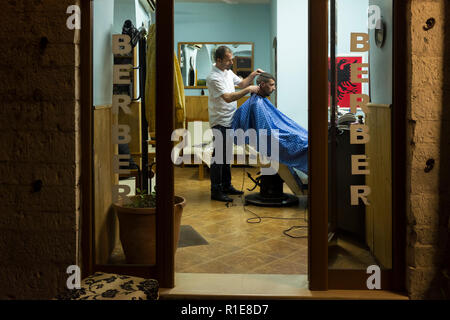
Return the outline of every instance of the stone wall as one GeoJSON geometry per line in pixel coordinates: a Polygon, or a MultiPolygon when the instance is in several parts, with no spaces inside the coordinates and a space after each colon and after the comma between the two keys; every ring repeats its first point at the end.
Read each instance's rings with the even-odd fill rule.
{"type": "Polygon", "coordinates": [[[69,16],[66,12],[68,5],[78,4],[76,0],[8,0],[1,3],[0,18],[2,25],[0,32],[1,49],[0,54],[0,133],[1,137],[0,152],[0,257],[0,299],[35,299],[50,298],[64,286],[67,278],[66,269],[69,265],[76,264],[78,259],[79,182],[80,141],[79,136],[79,31],[69,30],[66,26],[66,20],[69,16]]]}
{"type": "Polygon", "coordinates": [[[407,124],[408,128],[407,141],[407,248],[407,289],[411,299],[436,298],[443,298],[445,294],[449,299],[448,281],[442,274],[442,270],[449,266],[448,256],[450,192],[448,186],[450,161],[449,153],[450,115],[449,109],[450,77],[450,3],[445,0],[411,0],[407,14],[408,18],[408,64],[409,70],[408,75],[409,83],[407,124]],[[431,18],[435,18],[435,27],[425,31],[426,21],[431,18]],[[427,168],[427,161],[434,162],[434,168],[427,168]]]}

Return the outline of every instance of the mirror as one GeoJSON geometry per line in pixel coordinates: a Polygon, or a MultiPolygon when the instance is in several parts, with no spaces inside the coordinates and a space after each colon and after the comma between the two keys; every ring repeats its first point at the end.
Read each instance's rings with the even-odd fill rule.
{"type": "Polygon", "coordinates": [[[233,72],[240,77],[245,78],[253,71],[254,58],[253,47],[253,43],[249,42],[180,42],[178,45],[178,59],[185,88],[206,88],[206,79],[209,74],[212,67],[215,62],[214,57],[215,50],[220,46],[224,45],[228,47],[232,50],[234,58],[233,68],[233,72]]]}

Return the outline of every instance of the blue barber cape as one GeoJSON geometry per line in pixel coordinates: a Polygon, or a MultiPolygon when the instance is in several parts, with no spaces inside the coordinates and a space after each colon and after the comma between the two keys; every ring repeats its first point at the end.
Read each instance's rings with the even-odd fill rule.
{"type": "MultiPolygon", "coordinates": [[[[272,103],[267,99],[255,94],[253,94],[235,113],[233,117],[232,124],[233,130],[242,129],[245,131],[249,129],[255,129],[257,132],[262,129],[266,129],[268,137],[270,137],[272,130],[278,130],[279,146],[279,162],[284,164],[290,167],[290,171],[293,172],[292,167],[302,171],[306,174],[308,173],[308,161],[307,157],[308,151],[308,131],[274,107],[272,103]]],[[[259,152],[259,140],[258,138],[257,149],[259,152]]],[[[270,156],[270,144],[267,150],[270,156]]],[[[248,143],[248,138],[245,143],[248,143]]]]}

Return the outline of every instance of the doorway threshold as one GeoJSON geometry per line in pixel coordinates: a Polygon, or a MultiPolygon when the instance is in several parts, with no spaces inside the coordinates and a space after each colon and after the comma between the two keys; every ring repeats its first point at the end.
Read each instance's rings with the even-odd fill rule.
{"type": "Polygon", "coordinates": [[[193,299],[212,300],[214,299],[225,300],[253,299],[258,300],[325,299],[392,300],[408,300],[407,296],[389,291],[379,290],[345,290],[311,291],[308,288],[308,280],[307,275],[256,274],[222,274],[200,273],[175,273],[175,288],[160,288],[159,294],[161,300],[170,300],[193,299]]]}
{"type": "Polygon", "coordinates": [[[245,299],[266,299],[281,298],[290,299],[295,298],[304,291],[309,291],[308,286],[307,275],[292,275],[250,274],[223,274],[201,273],[175,273],[175,287],[170,289],[164,288],[160,288],[160,299],[180,299],[184,298],[195,299],[245,299]]]}

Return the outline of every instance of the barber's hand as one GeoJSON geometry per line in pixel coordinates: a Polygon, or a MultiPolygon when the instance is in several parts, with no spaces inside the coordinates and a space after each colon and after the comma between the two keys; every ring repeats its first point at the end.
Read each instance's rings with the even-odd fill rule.
{"type": "Polygon", "coordinates": [[[264,71],[263,70],[258,68],[257,70],[256,68],[256,70],[251,73],[253,74],[251,74],[253,78],[260,74],[266,72],[264,71]]]}
{"type": "Polygon", "coordinates": [[[256,93],[254,94],[258,93],[259,89],[259,86],[253,85],[250,86],[246,88],[248,88],[250,93],[253,94],[251,93],[256,93]]]}

